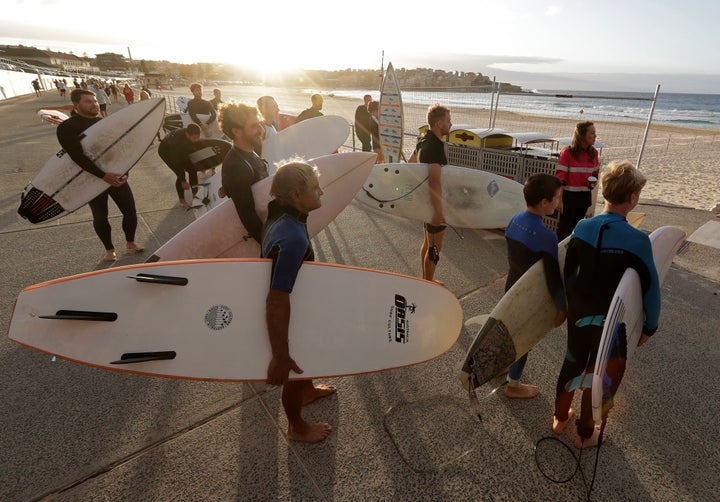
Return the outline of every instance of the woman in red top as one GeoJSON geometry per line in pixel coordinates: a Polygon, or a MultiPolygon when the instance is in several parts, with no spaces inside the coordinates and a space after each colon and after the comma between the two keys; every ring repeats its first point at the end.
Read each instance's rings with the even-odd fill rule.
{"type": "Polygon", "coordinates": [[[597,177],[599,173],[599,153],[593,146],[596,139],[596,131],[593,122],[580,122],[576,126],[570,147],[566,147],[561,151],[555,175],[563,182],[563,201],[557,230],[558,240],[562,240],[571,234],[577,222],[584,218],[587,211],[591,204],[591,192],[597,182],[597,177]]]}

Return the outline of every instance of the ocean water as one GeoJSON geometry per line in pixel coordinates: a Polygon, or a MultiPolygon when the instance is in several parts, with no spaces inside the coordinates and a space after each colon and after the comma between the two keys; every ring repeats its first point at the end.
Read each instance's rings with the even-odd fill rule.
{"type": "MultiPolygon", "coordinates": [[[[551,90],[517,94],[501,94],[498,103],[499,110],[575,119],[579,117],[579,112],[594,120],[604,119],[622,121],[645,122],[651,109],[653,93],[589,92],[566,90],[551,90]]],[[[665,93],[660,91],[653,115],[653,123],[720,130],[720,94],[699,94],[665,93]]],[[[435,92],[403,90],[403,103],[411,103],[427,105],[439,102],[451,107],[490,107],[490,93],[470,93],[446,91],[435,92]]],[[[360,99],[367,93],[378,96],[377,90],[334,90],[333,95],[360,99]]]]}

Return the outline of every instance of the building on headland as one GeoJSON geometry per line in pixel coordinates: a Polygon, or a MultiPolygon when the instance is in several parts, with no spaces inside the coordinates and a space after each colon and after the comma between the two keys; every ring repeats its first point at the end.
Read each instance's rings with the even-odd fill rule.
{"type": "Polygon", "coordinates": [[[0,45],[0,57],[22,61],[26,64],[40,68],[50,68],[77,74],[85,74],[97,72],[97,67],[93,66],[89,58],[82,58],[72,54],[58,52],[19,45],[15,46],[5,45],[0,45]]]}

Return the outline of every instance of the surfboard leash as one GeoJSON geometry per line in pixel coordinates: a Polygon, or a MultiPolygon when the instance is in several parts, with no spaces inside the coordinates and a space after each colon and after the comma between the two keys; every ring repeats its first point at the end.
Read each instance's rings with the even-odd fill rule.
{"type": "Polygon", "coordinates": [[[586,501],[591,501],[591,494],[596,476],[600,455],[600,449],[603,443],[603,438],[607,417],[603,417],[600,428],[592,476],[589,485],[581,464],[582,456],[584,449],[581,442],[580,453],[576,456],[570,446],[559,438],[554,436],[546,436],[538,440],[535,445],[534,457],[538,469],[544,477],[554,483],[563,484],[572,480],[579,472],[586,490],[586,501]],[[561,444],[570,454],[575,460],[575,469],[566,479],[556,479],[545,472],[542,468],[540,460],[538,457],[538,446],[545,441],[554,441],[561,444]]]}

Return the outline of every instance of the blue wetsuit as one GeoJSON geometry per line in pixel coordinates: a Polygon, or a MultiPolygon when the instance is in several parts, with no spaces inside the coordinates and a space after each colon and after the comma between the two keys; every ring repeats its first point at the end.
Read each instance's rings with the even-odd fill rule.
{"type": "MultiPolygon", "coordinates": [[[[547,286],[558,310],[566,310],[565,295],[558,262],[558,244],[556,234],[545,226],[540,216],[529,211],[525,211],[514,216],[510,221],[506,229],[505,235],[507,243],[509,268],[505,289],[506,293],[527,270],[539,260],[543,261],[547,286]]],[[[509,380],[520,380],[527,358],[526,353],[521,358],[511,365],[508,372],[509,380]]]]}
{"type": "MultiPolygon", "coordinates": [[[[556,390],[556,419],[565,421],[573,398],[573,391],[566,390],[566,385],[580,375],[592,373],[603,328],[602,324],[618,284],[627,268],[632,268],[637,271],[641,281],[645,316],[644,333],[651,335],[657,330],[661,304],[659,278],[655,267],[650,240],[646,234],[632,227],[621,214],[605,212],[590,219],[581,220],[574,229],[568,249],[564,268],[568,305],[568,336],[566,356],[558,379],[556,390]]],[[[581,415],[578,431],[582,437],[591,437],[593,426],[590,388],[583,391],[581,415]]],[[[617,369],[608,368],[608,372],[616,371],[611,394],[618,388],[624,369],[624,360],[619,360],[617,369]]]]}
{"type": "Polygon", "coordinates": [[[270,288],[291,293],[301,265],[303,261],[314,261],[314,254],[306,227],[307,215],[292,207],[284,205],[273,199],[268,205],[268,217],[263,230],[262,249],[262,257],[269,258],[273,260],[270,288]]]}

